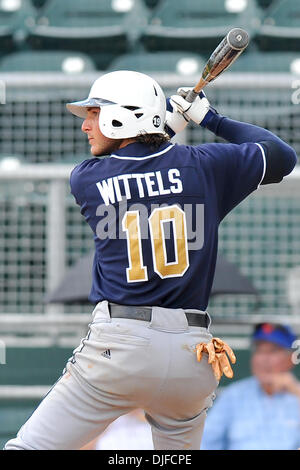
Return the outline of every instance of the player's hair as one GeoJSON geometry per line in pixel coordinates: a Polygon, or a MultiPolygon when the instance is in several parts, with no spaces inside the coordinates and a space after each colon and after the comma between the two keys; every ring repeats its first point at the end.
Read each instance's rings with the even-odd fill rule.
{"type": "Polygon", "coordinates": [[[146,134],[139,135],[136,137],[136,141],[145,145],[149,146],[151,150],[156,150],[163,144],[169,142],[170,138],[167,134],[150,134],[144,133],[146,134]]]}

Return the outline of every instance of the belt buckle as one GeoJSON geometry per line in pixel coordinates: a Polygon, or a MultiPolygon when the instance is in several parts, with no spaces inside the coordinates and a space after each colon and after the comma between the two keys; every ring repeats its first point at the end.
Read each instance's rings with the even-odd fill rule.
{"type": "Polygon", "coordinates": [[[188,323],[194,325],[195,326],[203,327],[208,328],[209,326],[209,318],[207,314],[207,312],[201,312],[201,313],[194,311],[187,311],[186,314],[188,323]],[[190,323],[189,322],[189,316],[190,318],[190,323]]]}
{"type": "Polygon", "coordinates": [[[149,321],[151,320],[151,316],[152,310],[148,308],[138,307],[136,310],[138,316],[140,320],[149,321]],[[149,320],[149,316],[150,314],[150,318],[149,320]]]}

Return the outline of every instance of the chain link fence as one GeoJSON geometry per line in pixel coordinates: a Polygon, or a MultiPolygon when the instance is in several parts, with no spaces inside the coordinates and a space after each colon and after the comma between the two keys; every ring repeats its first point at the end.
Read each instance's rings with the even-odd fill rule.
{"type": "MultiPolygon", "coordinates": [[[[25,165],[32,164],[41,169],[46,163],[44,174],[40,170],[40,177],[33,178],[28,168],[24,166],[24,176],[7,178],[0,172],[0,313],[38,314],[47,312],[47,306],[43,301],[44,295],[62,276],[65,269],[94,247],[90,229],[83,219],[69,191],[67,172],[61,180],[65,182],[61,190],[61,211],[63,206],[63,243],[56,245],[62,230],[57,226],[50,226],[49,215],[56,192],[53,186],[58,170],[73,166],[89,156],[87,139],[80,130],[81,122],[66,111],[64,103],[85,97],[96,76],[92,73],[75,79],[58,74],[30,75],[23,77],[8,74],[1,77],[6,86],[6,104],[0,106],[0,157],[15,156],[25,165]],[[49,246],[56,257],[63,261],[58,272],[49,253],[49,246]]],[[[243,315],[255,312],[275,315],[289,314],[295,311],[289,299],[287,279],[291,270],[300,264],[300,221],[298,185],[287,183],[283,192],[283,184],[272,186],[272,191],[262,188],[236,208],[224,221],[220,228],[220,249],[227,258],[238,265],[241,271],[251,279],[262,297],[258,307],[250,297],[220,297],[212,299],[209,306],[210,313],[215,316],[243,315]]],[[[295,81],[291,75],[264,75],[260,76],[232,74],[228,73],[207,88],[207,94],[211,102],[222,114],[266,127],[287,141],[300,155],[300,135],[298,131],[300,118],[300,107],[295,101],[295,81]]],[[[212,133],[192,125],[185,132],[185,140],[189,144],[218,141],[212,133]]],[[[166,94],[174,93],[178,86],[196,82],[197,77],[181,79],[172,75],[154,76],[164,87],[166,94]]],[[[69,313],[87,313],[91,311],[91,305],[59,306],[59,311],[69,313]]]]}

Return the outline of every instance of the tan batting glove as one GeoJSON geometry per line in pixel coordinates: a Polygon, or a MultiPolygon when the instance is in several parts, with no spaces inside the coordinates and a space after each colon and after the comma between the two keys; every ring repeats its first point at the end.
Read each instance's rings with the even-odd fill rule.
{"type": "Polygon", "coordinates": [[[235,364],[236,358],[231,348],[223,341],[219,338],[213,338],[207,343],[200,343],[196,345],[197,361],[200,362],[204,351],[208,354],[208,363],[212,365],[213,371],[218,382],[223,374],[227,377],[232,379],[233,375],[233,372],[229,361],[227,355],[228,355],[232,363],[235,364]]]}
{"type": "Polygon", "coordinates": [[[192,103],[185,100],[185,98],[189,90],[193,89],[186,87],[182,87],[177,90],[178,95],[172,95],[170,98],[170,102],[175,110],[179,113],[183,115],[187,120],[191,120],[200,125],[211,108],[210,109],[210,104],[204,93],[205,92],[201,92],[192,103]]]}

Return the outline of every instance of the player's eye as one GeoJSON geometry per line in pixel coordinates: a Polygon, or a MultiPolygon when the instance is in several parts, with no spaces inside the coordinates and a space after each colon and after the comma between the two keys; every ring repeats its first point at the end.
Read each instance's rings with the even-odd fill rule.
{"type": "Polygon", "coordinates": [[[95,116],[99,114],[99,109],[97,108],[93,109],[88,109],[88,115],[93,116],[95,116]]]}

